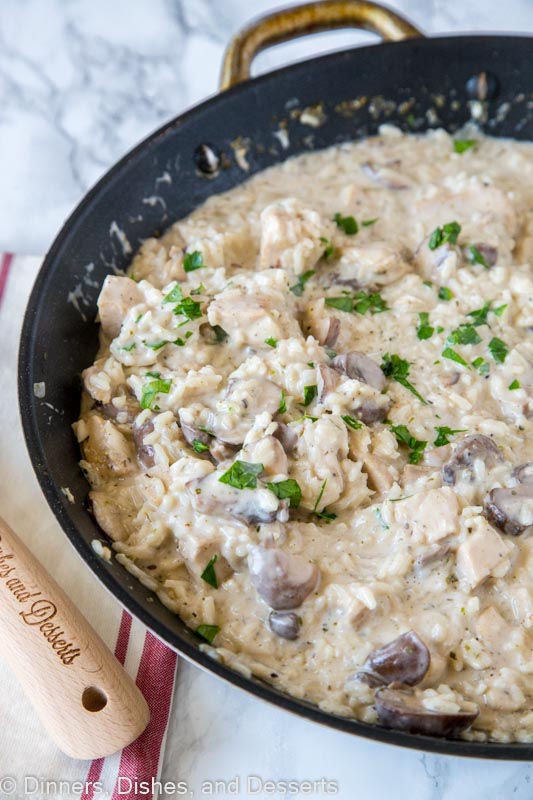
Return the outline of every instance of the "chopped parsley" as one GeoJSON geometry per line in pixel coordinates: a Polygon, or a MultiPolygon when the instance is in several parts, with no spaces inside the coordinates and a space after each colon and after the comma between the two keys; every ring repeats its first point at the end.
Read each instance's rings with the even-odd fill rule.
{"type": "Polygon", "coordinates": [[[270,347],[275,348],[277,347],[278,341],[276,338],[272,337],[268,337],[268,338],[264,340],[265,344],[269,345],[270,347]]]}
{"type": "Polygon", "coordinates": [[[508,347],[502,340],[497,337],[493,337],[488,345],[489,350],[494,360],[498,363],[503,363],[508,353],[508,347]]]}
{"type": "Polygon", "coordinates": [[[134,322],[136,324],[138,324],[142,317],[143,317],[144,313],[145,312],[141,312],[136,318],[134,322]]]}
{"type": "Polygon", "coordinates": [[[213,588],[218,589],[218,582],[217,577],[214,566],[218,557],[216,553],[210,560],[201,574],[201,578],[207,583],[213,587],[213,588]]]}
{"type": "Polygon", "coordinates": [[[508,390],[513,391],[521,388],[520,382],[516,379],[515,378],[509,386],[508,385],[508,390]]]}
{"type": "Polygon", "coordinates": [[[439,288],[438,293],[438,298],[441,300],[448,301],[452,300],[454,296],[452,291],[447,287],[443,286],[439,288]]]}
{"type": "Polygon", "coordinates": [[[434,250],[448,242],[453,245],[457,244],[458,237],[461,231],[461,225],[455,221],[446,224],[441,227],[437,227],[431,234],[428,244],[430,250],[434,250]]]}
{"type": "Polygon", "coordinates": [[[285,413],[287,410],[286,402],[286,398],[284,390],[281,390],[281,398],[277,413],[285,413]]]}
{"type": "Polygon", "coordinates": [[[143,340],[143,344],[147,347],[156,351],[160,349],[170,342],[166,341],[168,340],[162,340],[155,342],[151,343],[144,341],[143,340]]]}
{"type": "Polygon", "coordinates": [[[487,317],[488,319],[488,314],[491,310],[491,302],[487,302],[482,308],[467,313],[467,316],[472,317],[473,320],[472,325],[477,327],[483,325],[488,325],[487,317]]]}
{"type": "Polygon", "coordinates": [[[152,371],[150,371],[145,373],[145,377],[149,377],[157,379],[159,379],[161,376],[160,372],[152,371]]]}
{"type": "Polygon", "coordinates": [[[195,633],[208,642],[208,643],[212,644],[216,636],[220,632],[220,627],[216,625],[200,624],[196,629],[195,633]]]}
{"type": "Polygon", "coordinates": [[[354,235],[358,233],[359,228],[357,222],[353,216],[349,216],[343,217],[339,212],[335,213],[335,214],[333,219],[339,228],[342,229],[345,234],[350,235],[354,235]]]}
{"type": "Polygon", "coordinates": [[[408,361],[401,359],[398,355],[386,353],[383,357],[381,368],[385,375],[399,383],[407,389],[419,399],[424,405],[428,402],[423,398],[412,384],[407,380],[410,369],[410,365],[408,361]]]}
{"type": "Polygon", "coordinates": [[[420,340],[425,340],[431,338],[434,332],[434,328],[429,323],[429,312],[419,312],[419,324],[417,328],[417,338],[420,340]]]}
{"type": "MultiPolygon", "coordinates": [[[[141,409],[151,409],[154,400],[157,394],[161,393],[168,394],[171,386],[171,380],[163,380],[158,378],[144,385],[142,389],[142,394],[140,403],[141,409]]],[[[158,373],[147,373],[147,375],[160,374],[158,373]]]]}
{"type": "Polygon", "coordinates": [[[320,237],[320,241],[326,246],[322,254],[322,257],[327,260],[336,255],[336,248],[330,240],[325,237],[320,237]]]}
{"type": "Polygon", "coordinates": [[[204,263],[202,253],[196,250],[190,253],[186,253],[183,260],[183,267],[185,272],[188,273],[207,266],[204,263]]]}
{"type": "Polygon", "coordinates": [[[198,439],[194,439],[192,445],[194,451],[198,453],[202,453],[208,451],[209,447],[198,439]]]}
{"type": "Polygon", "coordinates": [[[183,296],[181,288],[179,284],[176,284],[170,292],[163,298],[163,303],[176,303],[182,300],[183,296]]]}
{"type": "Polygon", "coordinates": [[[309,270],[302,274],[298,279],[297,283],[290,287],[290,291],[297,296],[300,297],[302,296],[305,286],[309,279],[314,276],[315,272],[314,270],[309,270]]]}
{"type": "Polygon", "coordinates": [[[123,346],[121,349],[125,351],[130,352],[136,347],[136,343],[134,342],[131,343],[131,344],[127,346],[123,346]]]}
{"type": "Polygon", "coordinates": [[[468,364],[456,351],[449,347],[447,347],[441,353],[442,357],[455,361],[455,362],[467,367],[469,366],[468,364]]]}
{"type": "Polygon", "coordinates": [[[446,426],[435,426],[435,431],[437,432],[437,436],[433,443],[435,447],[440,447],[449,444],[449,440],[448,437],[456,434],[460,432],[466,432],[466,429],[452,429],[446,426]]]}
{"type": "Polygon", "coordinates": [[[484,361],[483,357],[477,357],[472,363],[472,365],[478,372],[482,376],[486,376],[490,371],[490,364],[484,361]]]}
{"type": "Polygon", "coordinates": [[[501,317],[506,308],[507,308],[508,304],[504,304],[500,306],[493,309],[493,312],[496,316],[501,317]]]}
{"type": "Polygon", "coordinates": [[[380,218],[373,218],[371,219],[363,220],[361,224],[365,227],[367,227],[371,226],[376,223],[379,219],[380,218]]]}
{"type": "Polygon", "coordinates": [[[460,154],[461,154],[472,148],[476,146],[478,140],[472,139],[457,139],[453,141],[454,152],[460,154]]]}
{"type": "Polygon", "coordinates": [[[484,268],[489,269],[490,267],[486,259],[480,251],[480,250],[473,245],[469,245],[467,249],[467,257],[468,261],[472,264],[481,264],[484,268]]]}
{"type": "Polygon", "coordinates": [[[406,426],[402,424],[396,426],[391,424],[390,429],[395,436],[398,442],[410,448],[409,463],[414,464],[418,464],[427,445],[427,441],[418,440],[411,434],[406,426]]]}
{"type": "Polygon", "coordinates": [[[348,415],[343,415],[342,418],[346,425],[354,430],[362,429],[362,423],[358,420],[348,415]]]}
{"type": "Polygon", "coordinates": [[[234,488],[241,489],[249,488],[254,489],[257,485],[257,478],[264,470],[263,464],[256,463],[252,463],[236,460],[229,469],[219,478],[219,482],[230,485],[234,488]]]}
{"type": "Polygon", "coordinates": [[[174,315],[182,315],[186,316],[188,320],[192,320],[202,316],[201,305],[199,301],[192,300],[192,297],[184,297],[173,310],[174,315]]]}
{"type": "Polygon", "coordinates": [[[313,514],[318,517],[330,521],[336,519],[337,515],[332,512],[327,511],[325,507],[320,511],[317,510],[323,495],[327,482],[326,478],[322,484],[322,485],[312,511],[313,514]]]}
{"type": "Polygon", "coordinates": [[[304,386],[303,397],[303,405],[306,407],[311,403],[318,393],[317,385],[310,385],[304,386]]]}
{"type": "Polygon", "coordinates": [[[389,309],[385,301],[379,293],[368,293],[364,291],[360,291],[352,295],[346,295],[338,297],[331,297],[325,298],[325,305],[350,313],[355,312],[363,314],[370,310],[371,314],[381,313],[389,309]]]}
{"type": "Polygon", "coordinates": [[[301,502],[302,494],[300,486],[296,480],[290,478],[275,483],[271,482],[267,483],[267,487],[280,499],[288,499],[291,508],[297,508],[301,502]]]}
{"type": "Polygon", "coordinates": [[[190,291],[190,295],[200,295],[204,293],[205,291],[205,286],[201,282],[200,285],[195,289],[190,291]]]}
{"type": "Polygon", "coordinates": [[[477,344],[482,341],[475,327],[472,323],[464,323],[450,333],[447,338],[447,343],[455,345],[477,344]]]}

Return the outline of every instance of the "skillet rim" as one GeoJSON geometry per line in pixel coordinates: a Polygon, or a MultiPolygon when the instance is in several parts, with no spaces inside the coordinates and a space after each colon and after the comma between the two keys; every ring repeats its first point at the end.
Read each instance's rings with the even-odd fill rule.
{"type": "Polygon", "coordinates": [[[57,257],[75,222],[96,200],[101,190],[114,180],[125,166],[140,153],[149,152],[176,127],[181,127],[192,117],[211,107],[224,102],[224,98],[242,91],[252,84],[256,87],[290,73],[309,68],[318,69],[321,63],[339,60],[353,53],[386,48],[431,48],[436,43],[462,44],[467,47],[469,41],[484,42],[488,49],[510,40],[531,43],[533,35],[499,34],[457,34],[386,42],[340,50],[290,64],[245,81],[211,96],[168,121],[139,142],[108,170],[84,196],[63,224],[46,255],[37,275],[26,307],[21,330],[18,360],[18,387],[19,409],[26,446],[32,466],[47,503],[77,554],[96,576],[101,584],[118,600],[122,607],[139,620],[166,644],[188,660],[229,683],[275,706],[322,725],[371,740],[436,754],[514,761],[533,761],[533,744],[521,743],[480,742],[457,739],[446,739],[402,732],[323,711],[318,707],[282,692],[256,678],[248,678],[230,667],[219,663],[198,646],[193,646],[177,632],[155,619],[146,608],[122,587],[79,533],[62,501],[62,490],[45,469],[47,457],[41,444],[33,394],[33,357],[35,346],[33,323],[41,304],[40,295],[51,276],[57,257]]]}

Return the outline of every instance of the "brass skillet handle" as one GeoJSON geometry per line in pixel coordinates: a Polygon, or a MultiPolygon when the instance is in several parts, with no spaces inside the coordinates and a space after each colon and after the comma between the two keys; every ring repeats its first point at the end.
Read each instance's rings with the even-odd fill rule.
{"type": "Polygon", "coordinates": [[[220,83],[221,90],[225,90],[236,84],[249,78],[252,61],[257,54],[270,46],[308,34],[334,29],[353,27],[368,30],[378,34],[385,40],[398,40],[423,36],[422,32],[405,19],[389,9],[368,0],[321,0],[277,11],[253,21],[235,35],[227,47],[224,58],[220,83]]]}

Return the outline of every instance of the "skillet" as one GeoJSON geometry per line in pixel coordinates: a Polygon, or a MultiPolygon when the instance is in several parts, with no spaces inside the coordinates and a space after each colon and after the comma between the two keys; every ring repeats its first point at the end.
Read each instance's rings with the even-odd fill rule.
{"type": "Polygon", "coordinates": [[[86,508],[88,485],[79,468],[79,447],[70,429],[79,412],[81,370],[93,362],[98,346],[98,327],[94,322],[98,292],[107,273],[124,270],[142,241],[161,232],[174,221],[185,216],[210,196],[238,185],[254,173],[294,155],[375,134],[382,123],[393,123],[405,131],[420,132],[439,126],[453,132],[473,118],[488,135],[533,139],[532,39],[519,36],[455,36],[426,39],[415,27],[386,8],[361,0],[328,0],[277,12],[250,25],[237,35],[226,52],[221,84],[224,91],[164,125],[130,152],[99,181],[70,216],[48,252],[29,299],[21,334],[19,358],[19,399],[23,427],[30,458],[45,496],[58,521],[83,560],[119,602],[173,648],[197,664],[262,699],[307,718],[359,736],[431,752],[499,759],[529,760],[533,755],[533,745],[486,743],[439,739],[391,730],[330,714],[281,692],[258,679],[246,677],[212,659],[202,650],[195,634],[117,563],[103,561],[93,552],[91,541],[104,535],[86,508]],[[253,56],[266,46],[314,31],[346,26],[365,27],[392,41],[331,54],[288,66],[254,79],[248,77],[253,56]],[[320,125],[311,127],[299,118],[306,107],[318,114],[320,125]],[[33,385],[45,383],[46,397],[37,397],[33,385]]]}

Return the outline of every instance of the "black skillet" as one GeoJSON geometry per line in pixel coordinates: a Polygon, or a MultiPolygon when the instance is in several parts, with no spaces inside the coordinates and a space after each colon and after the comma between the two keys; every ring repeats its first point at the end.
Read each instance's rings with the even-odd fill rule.
{"type": "Polygon", "coordinates": [[[95,555],[90,541],[104,536],[85,507],[88,486],[78,466],[79,449],[69,426],[78,416],[80,396],[79,372],[93,361],[97,348],[96,301],[102,281],[111,270],[124,269],[141,242],[186,215],[211,195],[241,183],[251,174],[298,153],[373,134],[386,121],[406,131],[422,131],[435,126],[455,131],[474,116],[488,134],[533,139],[532,101],[533,51],[530,38],[515,36],[459,36],[425,39],[414,27],[388,10],[367,2],[328,0],[271,15],[241,32],[227,52],[223,75],[223,92],[166,124],[121,160],[90,191],[65,224],[48,253],[29,299],[21,337],[19,361],[19,391],[22,420],[30,457],[48,503],[73,545],[87,564],[118,600],[165,642],[196,663],[254,695],[307,718],[353,734],[426,751],[500,759],[529,760],[533,754],[532,745],[471,742],[410,735],[330,714],[278,691],[257,678],[248,679],[199,651],[199,641],[184,624],[116,563],[109,564],[95,555]],[[352,25],[367,28],[389,39],[406,39],[331,54],[298,63],[251,80],[247,79],[253,55],[267,45],[311,31],[352,25]],[[299,110],[320,104],[324,124],[313,128],[299,121],[299,110]],[[235,159],[235,142],[246,147],[249,172],[243,171],[235,159]],[[275,135],[282,125],[287,130],[289,145],[285,150],[275,135]],[[40,399],[34,394],[34,383],[46,384],[46,398],[40,399]],[[70,504],[61,487],[69,487],[76,501],[70,504]]]}

